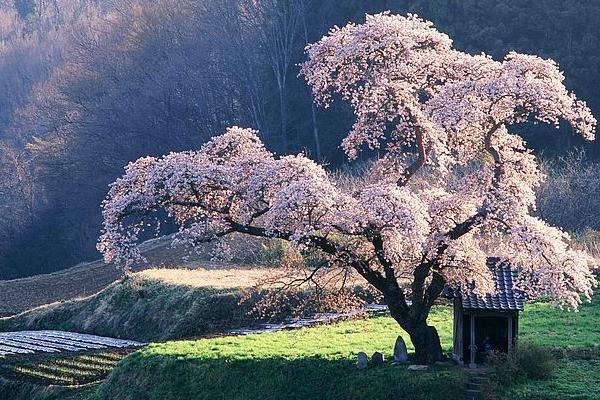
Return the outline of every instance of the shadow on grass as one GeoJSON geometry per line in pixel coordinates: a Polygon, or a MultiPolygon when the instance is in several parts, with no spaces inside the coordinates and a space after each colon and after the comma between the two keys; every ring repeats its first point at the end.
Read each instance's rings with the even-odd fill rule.
{"type": "Polygon", "coordinates": [[[293,359],[280,358],[240,359],[189,358],[163,355],[136,353],[123,361],[99,390],[98,399],[122,400],[129,399],[165,400],[234,399],[245,400],[290,399],[367,400],[373,399],[440,400],[464,399],[465,372],[458,367],[446,366],[436,366],[427,371],[409,372],[405,366],[384,365],[359,371],[349,359],[329,360],[316,357],[293,359]]]}

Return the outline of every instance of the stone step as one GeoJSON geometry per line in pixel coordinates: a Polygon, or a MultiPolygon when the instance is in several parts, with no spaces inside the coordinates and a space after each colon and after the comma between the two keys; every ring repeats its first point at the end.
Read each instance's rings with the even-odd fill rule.
{"type": "Polygon", "coordinates": [[[466,391],[466,395],[467,399],[472,399],[474,400],[483,398],[483,395],[481,391],[479,390],[471,389],[467,389],[466,391]]]}
{"type": "Polygon", "coordinates": [[[467,369],[470,375],[466,390],[466,400],[483,400],[484,396],[482,390],[489,380],[488,375],[487,377],[488,371],[482,368],[478,368],[476,369],[467,369]]]}
{"type": "Polygon", "coordinates": [[[476,376],[487,375],[488,371],[483,369],[467,369],[468,373],[472,375],[472,376],[476,376]]]}

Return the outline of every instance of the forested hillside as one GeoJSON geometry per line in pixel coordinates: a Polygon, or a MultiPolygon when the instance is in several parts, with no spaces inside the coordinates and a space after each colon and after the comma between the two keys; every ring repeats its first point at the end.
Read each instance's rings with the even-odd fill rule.
{"type": "MultiPolygon", "coordinates": [[[[346,161],[338,145],[353,123],[352,112],[338,102],[329,110],[315,106],[306,83],[298,76],[299,64],[305,60],[304,46],[319,39],[330,27],[364,19],[364,14],[390,10],[396,13],[415,12],[452,36],[461,50],[498,57],[512,50],[554,58],[569,77],[566,84],[600,116],[600,3],[596,1],[445,0],[79,0],[0,0],[0,235],[0,280],[47,272],[99,257],[95,247],[101,224],[100,205],[110,183],[122,173],[123,166],[139,157],[197,148],[209,137],[223,132],[226,126],[237,125],[258,129],[270,149],[280,153],[304,152],[336,169],[346,161]]],[[[577,192],[596,187],[581,179],[574,188],[568,179],[552,179],[553,184],[562,185],[562,200],[542,198],[544,217],[574,231],[600,227],[594,218],[578,219],[552,214],[556,208],[565,208],[565,199],[586,208],[586,216],[595,215],[595,203],[578,204],[577,192]]],[[[523,131],[529,142],[549,159],[552,168],[562,168],[558,158],[572,145],[584,145],[567,130],[544,129],[523,131]]],[[[592,160],[600,156],[598,143],[585,145],[587,156],[592,160]]],[[[585,179],[594,179],[596,170],[589,167],[585,179]]],[[[563,167],[558,177],[568,176],[569,170],[563,167]]],[[[543,190],[547,196],[555,195],[557,190],[543,190]]]]}

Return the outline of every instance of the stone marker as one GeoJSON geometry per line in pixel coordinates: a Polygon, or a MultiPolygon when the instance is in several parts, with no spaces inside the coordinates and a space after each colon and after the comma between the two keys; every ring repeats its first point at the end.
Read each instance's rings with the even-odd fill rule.
{"type": "Polygon", "coordinates": [[[394,364],[403,363],[408,361],[408,356],[406,344],[401,336],[398,336],[395,343],[394,347],[393,356],[393,362],[394,364]]]}
{"type": "Polygon", "coordinates": [[[372,365],[375,366],[379,366],[384,364],[385,360],[383,354],[379,352],[374,352],[372,356],[372,365]]]}
{"type": "Polygon", "coordinates": [[[359,352],[357,355],[357,368],[359,369],[363,369],[367,368],[368,364],[368,358],[367,354],[363,352],[359,352]]]}
{"type": "Polygon", "coordinates": [[[413,371],[418,371],[427,370],[428,368],[428,366],[426,365],[409,365],[407,369],[413,371]]]}

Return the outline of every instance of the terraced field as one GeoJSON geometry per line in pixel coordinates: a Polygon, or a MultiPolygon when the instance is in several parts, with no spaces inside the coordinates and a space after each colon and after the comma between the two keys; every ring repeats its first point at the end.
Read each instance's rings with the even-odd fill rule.
{"type": "Polygon", "coordinates": [[[132,348],[138,348],[144,346],[144,343],[139,342],[92,335],[68,332],[49,330],[40,330],[36,331],[0,332],[0,356],[11,356],[16,357],[22,355],[28,355],[40,353],[51,353],[76,352],[115,348],[119,349],[132,348]]]}
{"type": "Polygon", "coordinates": [[[8,379],[45,386],[55,385],[62,386],[80,386],[104,380],[108,374],[116,365],[122,359],[136,349],[120,349],[118,350],[88,352],[84,354],[70,353],[63,353],[59,356],[51,356],[44,354],[3,360],[0,370],[0,375],[8,379]]]}
{"type": "Polygon", "coordinates": [[[139,342],[89,335],[56,331],[25,331],[21,332],[0,332],[0,377],[23,383],[30,383],[43,386],[79,386],[103,380],[121,359],[145,345],[139,342]]]}

